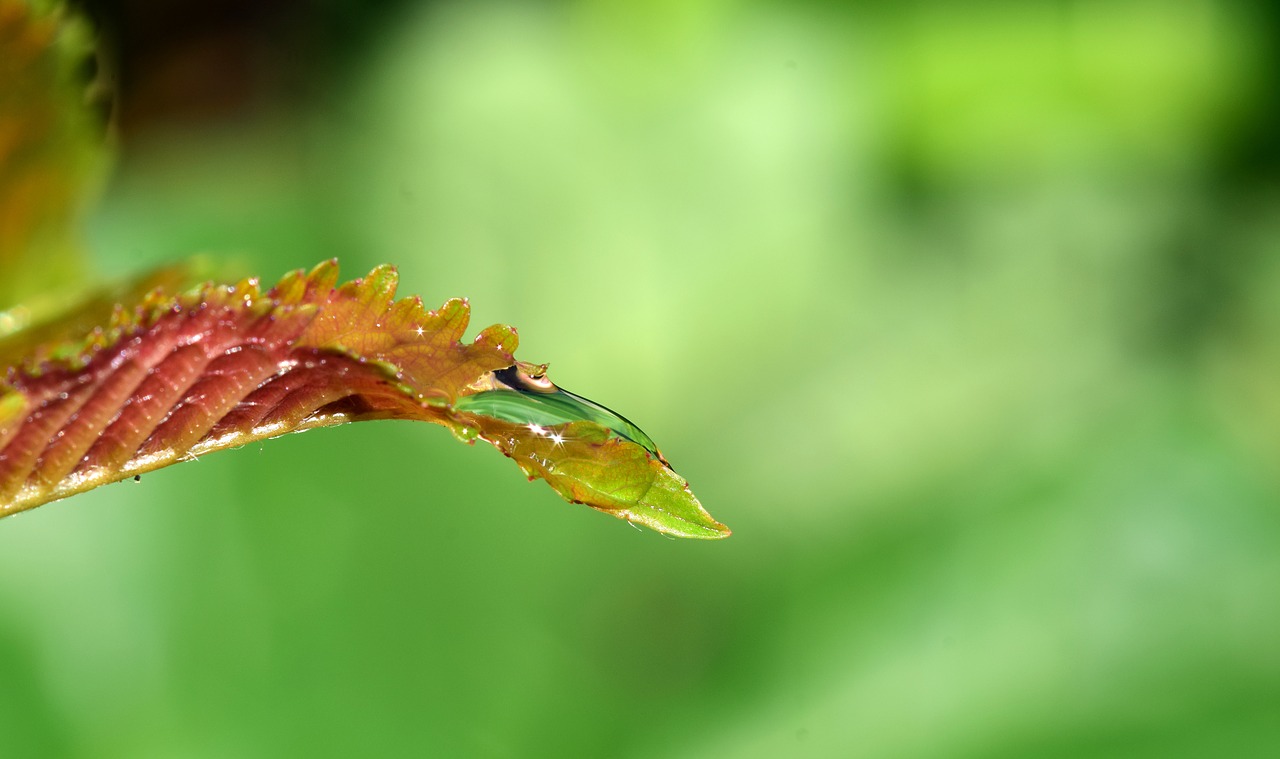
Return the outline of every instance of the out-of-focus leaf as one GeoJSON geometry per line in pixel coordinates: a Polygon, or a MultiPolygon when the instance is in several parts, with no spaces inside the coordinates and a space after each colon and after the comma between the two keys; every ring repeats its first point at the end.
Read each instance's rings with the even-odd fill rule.
{"type": "Polygon", "coordinates": [[[469,321],[469,305],[457,298],[430,312],[417,297],[394,300],[398,277],[393,267],[379,266],[366,277],[337,286],[337,262],[329,261],[309,272],[294,271],[264,294],[253,279],[230,286],[209,284],[179,297],[155,290],[132,308],[117,307],[110,321],[78,341],[37,344],[9,369],[0,393],[0,511],[9,514],[202,454],[295,431],[364,419],[413,419],[446,425],[463,441],[487,440],[516,461],[529,478],[544,478],[567,499],[671,535],[706,538],[725,537],[729,531],[710,517],[639,428],[604,408],[560,390],[513,357],[518,340],[513,327],[495,325],[482,330],[470,344],[459,342],[469,321]],[[483,404],[466,407],[464,398],[510,392],[511,367],[544,384],[549,394],[561,399],[559,423],[544,426],[509,411],[499,415],[483,404]]]}
{"type": "Polygon", "coordinates": [[[86,280],[85,263],[81,258],[75,223],[105,166],[103,111],[97,107],[104,99],[100,82],[94,79],[95,54],[92,37],[82,20],[57,5],[16,0],[0,0],[0,331],[21,321],[24,312],[2,312],[20,301],[29,303],[32,294],[58,287],[64,300],[69,294],[64,288],[86,280]]]}
{"type": "Polygon", "coordinates": [[[0,318],[0,367],[15,364],[41,347],[75,341],[101,325],[108,323],[119,304],[141,302],[147,294],[157,289],[169,292],[182,292],[208,279],[213,274],[228,268],[204,257],[197,256],[174,264],[167,265],[121,281],[108,283],[88,290],[79,297],[58,297],[56,292],[37,297],[35,305],[24,303],[16,306],[7,313],[13,317],[7,322],[0,318]]]}

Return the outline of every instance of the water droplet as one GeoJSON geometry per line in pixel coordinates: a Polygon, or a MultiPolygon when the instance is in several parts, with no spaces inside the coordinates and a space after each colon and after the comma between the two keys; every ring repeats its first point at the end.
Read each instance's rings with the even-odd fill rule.
{"type": "Polygon", "coordinates": [[[465,443],[471,443],[479,437],[479,430],[468,425],[460,425],[451,429],[456,438],[465,443]]]}

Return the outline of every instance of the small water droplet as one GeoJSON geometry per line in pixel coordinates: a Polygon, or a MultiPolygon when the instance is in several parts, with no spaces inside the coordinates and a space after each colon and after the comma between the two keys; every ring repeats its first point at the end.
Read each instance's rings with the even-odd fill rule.
{"type": "Polygon", "coordinates": [[[451,428],[456,438],[465,443],[472,443],[479,435],[479,430],[468,425],[459,425],[461,426],[451,428]]]}

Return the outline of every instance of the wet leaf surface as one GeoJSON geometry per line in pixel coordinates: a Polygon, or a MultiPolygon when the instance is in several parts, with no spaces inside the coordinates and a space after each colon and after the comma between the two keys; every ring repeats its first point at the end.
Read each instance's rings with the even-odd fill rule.
{"type": "Polygon", "coordinates": [[[720,538],[729,530],[711,518],[643,432],[603,407],[554,387],[543,375],[537,378],[570,410],[562,423],[547,425],[521,419],[518,409],[496,416],[465,398],[515,392],[494,377],[534,365],[516,363],[517,334],[511,326],[493,325],[464,343],[471,310],[465,300],[454,299],[431,311],[415,296],[396,301],[396,269],[381,265],[366,276],[338,286],[337,261],[327,261],[308,272],[294,271],[265,292],[251,279],[232,285],[209,284],[176,296],[157,288],[132,306],[117,305],[109,321],[79,339],[32,344],[8,371],[0,397],[0,509],[10,514],[210,452],[310,428],[368,419],[409,419],[445,425],[466,443],[483,438],[515,461],[530,479],[543,478],[564,498],[665,533],[685,537],[720,538]]]}

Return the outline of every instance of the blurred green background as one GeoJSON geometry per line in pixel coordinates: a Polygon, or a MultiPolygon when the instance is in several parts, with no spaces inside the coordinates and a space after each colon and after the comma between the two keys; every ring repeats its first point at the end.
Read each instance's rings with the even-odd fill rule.
{"type": "Polygon", "coordinates": [[[770,2],[392,3],[374,10],[349,1],[226,2],[92,2],[118,62],[121,156],[88,233],[101,271],[116,276],[204,251],[267,279],[336,255],[352,277],[385,260],[400,265],[403,294],[472,299],[475,329],[499,320],[520,327],[522,359],[550,363],[555,381],[636,419],[734,536],[720,543],[672,541],[564,502],[486,446],[469,449],[435,426],[382,422],[332,429],[217,454],[0,523],[0,753],[7,757],[549,756],[774,757],[1273,756],[1280,748],[1280,211],[1276,15],[1262,4],[1167,1],[831,4],[770,2]]]}

